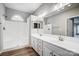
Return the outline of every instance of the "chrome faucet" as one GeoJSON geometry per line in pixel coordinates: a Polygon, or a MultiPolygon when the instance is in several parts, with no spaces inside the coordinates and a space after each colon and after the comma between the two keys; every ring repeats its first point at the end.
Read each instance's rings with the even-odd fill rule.
{"type": "Polygon", "coordinates": [[[60,41],[64,41],[62,37],[61,38],[61,34],[60,33],[59,39],[60,41]]]}
{"type": "Polygon", "coordinates": [[[42,34],[39,35],[42,36],[42,34]]]}

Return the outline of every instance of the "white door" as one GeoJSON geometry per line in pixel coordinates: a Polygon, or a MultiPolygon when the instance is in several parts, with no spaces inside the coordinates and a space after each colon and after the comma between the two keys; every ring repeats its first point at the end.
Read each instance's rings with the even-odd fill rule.
{"type": "Polygon", "coordinates": [[[6,17],[2,16],[0,18],[0,52],[3,48],[3,27],[5,22],[5,18],[6,17]]]}
{"type": "Polygon", "coordinates": [[[1,19],[0,17],[0,50],[1,52],[2,43],[1,39],[2,41],[2,27],[1,23],[2,25],[1,19]]]}
{"type": "Polygon", "coordinates": [[[25,45],[28,45],[28,28],[27,30],[28,26],[27,28],[27,23],[22,22],[18,22],[6,21],[5,23],[4,32],[3,30],[4,34],[3,47],[5,49],[14,48],[12,47],[17,47],[25,45]]]}

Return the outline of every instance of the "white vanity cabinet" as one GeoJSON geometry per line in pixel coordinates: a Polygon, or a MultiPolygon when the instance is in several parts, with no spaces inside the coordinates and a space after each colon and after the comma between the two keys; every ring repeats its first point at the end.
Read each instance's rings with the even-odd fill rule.
{"type": "Polygon", "coordinates": [[[53,51],[50,49],[46,47],[43,47],[43,56],[53,56],[53,51]]]}
{"type": "Polygon", "coordinates": [[[31,37],[31,45],[33,48],[38,54],[42,56],[42,40],[38,39],[34,37],[31,37]]]}
{"type": "Polygon", "coordinates": [[[58,54],[53,51],[53,50],[46,47],[43,47],[43,56],[60,56],[58,54]]]}
{"type": "Polygon", "coordinates": [[[69,50],[65,48],[55,44],[56,43],[50,43],[49,41],[45,41],[45,39],[43,40],[44,39],[39,37],[33,36],[32,35],[31,41],[31,45],[36,52],[41,56],[79,56],[79,54],[76,53],[71,50],[69,50]]]}
{"type": "Polygon", "coordinates": [[[43,56],[59,56],[54,50],[54,48],[51,48],[49,44],[48,43],[43,41],[43,56]]]}
{"type": "Polygon", "coordinates": [[[47,42],[43,41],[43,56],[73,56],[74,54],[74,53],[68,50],[66,50],[57,46],[54,45],[47,42]]]}

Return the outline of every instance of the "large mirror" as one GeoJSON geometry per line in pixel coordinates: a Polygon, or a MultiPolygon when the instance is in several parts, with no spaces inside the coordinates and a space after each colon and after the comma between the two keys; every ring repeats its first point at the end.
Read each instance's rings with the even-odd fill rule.
{"type": "Polygon", "coordinates": [[[76,4],[72,3],[71,4],[70,6],[68,5],[65,6],[63,10],[62,8],[52,12],[47,15],[48,16],[43,19],[45,19],[44,23],[45,21],[44,30],[45,35],[46,34],[59,35],[71,37],[75,37],[79,38],[79,15],[78,17],[79,13],[79,4],[75,3],[76,4]]]}
{"type": "Polygon", "coordinates": [[[68,21],[67,26],[68,24],[67,29],[67,35],[73,37],[78,37],[79,39],[79,16],[74,16],[76,17],[69,18],[68,21]]]}

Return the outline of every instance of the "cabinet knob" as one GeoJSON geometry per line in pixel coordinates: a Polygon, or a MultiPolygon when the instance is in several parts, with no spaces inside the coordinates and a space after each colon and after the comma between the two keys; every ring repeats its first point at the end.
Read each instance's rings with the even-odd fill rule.
{"type": "Polygon", "coordinates": [[[3,27],[3,30],[5,30],[5,27],[3,27]]]}
{"type": "Polygon", "coordinates": [[[50,28],[47,29],[50,30],[50,28]]]}
{"type": "Polygon", "coordinates": [[[55,54],[52,56],[57,56],[55,54]]]}
{"type": "Polygon", "coordinates": [[[50,55],[53,56],[53,52],[50,52],[50,55]]]}

